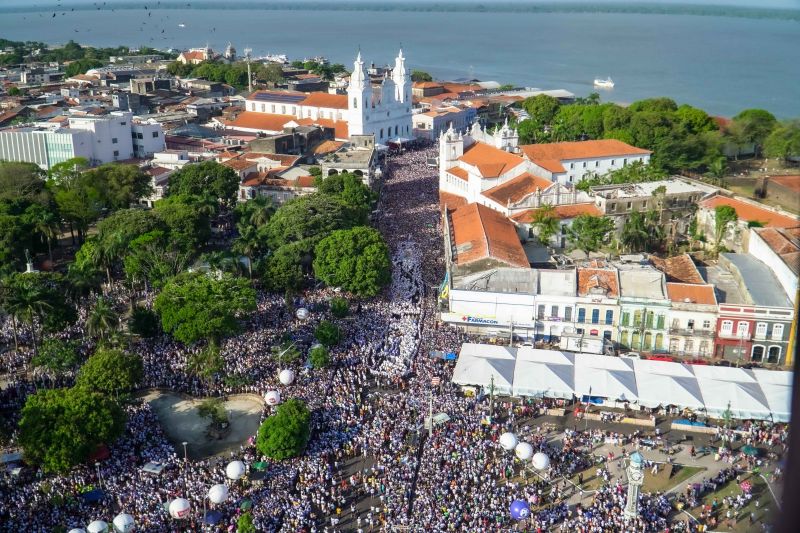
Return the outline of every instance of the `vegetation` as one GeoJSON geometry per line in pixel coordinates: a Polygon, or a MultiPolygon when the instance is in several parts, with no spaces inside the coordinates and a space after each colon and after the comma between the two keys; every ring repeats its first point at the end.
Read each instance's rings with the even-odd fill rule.
{"type": "Polygon", "coordinates": [[[337,325],[324,320],[319,323],[314,332],[315,337],[323,346],[330,347],[339,343],[341,339],[341,333],[337,325]]]}
{"type": "Polygon", "coordinates": [[[720,205],[715,208],[715,229],[714,240],[715,250],[719,253],[722,240],[723,240],[731,224],[736,222],[738,218],[736,211],[733,207],[725,205],[720,205]]]}
{"type": "Polygon", "coordinates": [[[209,419],[213,425],[219,426],[228,422],[228,416],[221,398],[211,398],[201,402],[198,407],[198,412],[199,416],[209,419]]]}
{"type": "Polygon", "coordinates": [[[551,239],[559,233],[561,227],[559,219],[556,215],[554,207],[548,204],[545,204],[534,212],[531,221],[531,226],[540,243],[544,246],[549,246],[551,239]]]}
{"type": "Polygon", "coordinates": [[[323,346],[316,346],[310,350],[309,355],[309,362],[314,369],[319,369],[327,367],[330,363],[330,355],[328,349],[323,346]]]}
{"type": "Polygon", "coordinates": [[[125,417],[121,408],[112,399],[83,388],[41,390],[27,397],[19,425],[19,443],[23,450],[26,461],[40,465],[45,471],[64,473],[77,464],[84,462],[100,443],[110,444],[123,433],[125,417]]]}
{"type": "Polygon", "coordinates": [[[130,333],[145,338],[151,338],[156,336],[160,332],[158,316],[155,312],[147,308],[136,306],[131,313],[128,325],[130,333]]]}
{"type": "Polygon", "coordinates": [[[282,460],[298,456],[302,453],[310,437],[310,413],[304,402],[300,399],[292,398],[277,407],[276,413],[265,420],[259,429],[256,444],[257,448],[260,452],[274,460],[282,460]]]}
{"type": "Polygon", "coordinates": [[[622,244],[626,251],[631,252],[655,251],[663,243],[664,237],[664,230],[662,226],[659,222],[659,213],[653,209],[646,212],[636,211],[632,211],[627,218],[623,226],[620,238],[622,244]]]}
{"type": "Polygon", "coordinates": [[[433,81],[432,76],[428,73],[424,71],[418,70],[412,70],[411,74],[411,78],[412,82],[428,82],[433,81]]]}
{"type": "Polygon", "coordinates": [[[224,273],[214,277],[196,272],[184,272],[169,281],[155,300],[154,309],[159,314],[164,331],[185,344],[191,344],[203,339],[217,341],[239,331],[238,318],[256,308],[255,292],[246,280],[224,273]]]}
{"type": "Polygon", "coordinates": [[[230,206],[234,205],[240,179],[232,169],[213,161],[206,161],[198,164],[187,165],[170,176],[168,184],[168,196],[186,195],[202,197],[208,194],[217,199],[224,204],[230,206]]]}
{"type": "Polygon", "coordinates": [[[90,60],[100,62],[101,65],[106,63],[111,56],[130,55],[159,55],[165,59],[176,57],[176,54],[172,54],[147,47],[140,47],[135,54],[126,46],[104,48],[86,47],[71,40],[62,47],[58,48],[51,48],[45,43],[33,41],[22,42],[0,39],[0,48],[13,48],[13,53],[0,55],[0,65],[13,65],[23,63],[25,59],[31,56],[35,50],[39,50],[36,60],[42,62],[57,62],[61,63],[69,61],[90,60]]]}
{"type": "Polygon", "coordinates": [[[330,309],[334,317],[339,318],[343,318],[347,316],[349,312],[349,303],[346,298],[336,297],[332,297],[329,303],[330,309]]]}
{"type": "Polygon", "coordinates": [[[121,393],[127,392],[133,389],[143,376],[143,362],[139,356],[118,350],[100,348],[82,366],[77,377],[76,386],[95,392],[99,392],[117,397],[121,393]]]}
{"type": "Polygon", "coordinates": [[[587,256],[592,252],[598,251],[603,245],[607,243],[614,228],[614,224],[612,220],[607,218],[589,215],[579,215],[572,222],[567,234],[569,241],[575,249],[583,251],[587,256]]]}
{"type": "Polygon", "coordinates": [[[251,512],[247,511],[240,515],[237,521],[237,526],[236,533],[256,533],[257,530],[254,524],[251,512]]]}
{"type": "Polygon", "coordinates": [[[378,230],[362,226],[347,230],[334,231],[316,246],[313,265],[315,276],[330,286],[340,287],[360,296],[374,296],[389,283],[391,276],[391,266],[388,248],[378,230]]]}
{"type": "Polygon", "coordinates": [[[636,161],[619,169],[611,171],[601,176],[596,176],[588,177],[576,184],[577,189],[583,191],[589,191],[591,187],[606,185],[630,183],[639,183],[663,180],[667,177],[667,173],[652,165],[647,165],[640,161],[636,161]]]}
{"type": "Polygon", "coordinates": [[[79,350],[79,343],[75,341],[69,341],[57,338],[50,338],[43,341],[41,345],[37,356],[32,359],[31,364],[36,367],[41,367],[58,374],[72,370],[79,366],[83,361],[83,357],[79,350]]]}
{"type": "Polygon", "coordinates": [[[790,120],[776,125],[769,135],[764,139],[764,154],[768,157],[786,160],[790,158],[800,158],[800,119],[790,120]]]}

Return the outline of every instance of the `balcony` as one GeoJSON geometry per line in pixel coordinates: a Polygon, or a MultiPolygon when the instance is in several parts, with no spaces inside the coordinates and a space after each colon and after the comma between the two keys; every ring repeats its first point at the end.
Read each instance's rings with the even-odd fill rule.
{"type": "Polygon", "coordinates": [[[721,339],[731,339],[748,341],[751,340],[751,336],[749,332],[742,334],[735,332],[720,332],[717,336],[721,339]]]}
{"type": "Polygon", "coordinates": [[[681,328],[670,328],[668,332],[672,335],[709,338],[713,337],[715,332],[712,330],[697,329],[681,328]]]}

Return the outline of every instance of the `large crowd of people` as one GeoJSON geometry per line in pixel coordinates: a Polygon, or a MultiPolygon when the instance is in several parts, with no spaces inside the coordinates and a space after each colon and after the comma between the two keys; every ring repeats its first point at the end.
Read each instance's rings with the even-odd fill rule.
{"type": "MultiPolygon", "coordinates": [[[[591,451],[598,435],[592,431],[568,430],[556,444],[546,433],[523,422],[530,413],[485,397],[466,397],[450,382],[451,366],[429,355],[431,351],[455,352],[466,339],[462,332],[436,322],[437,287],[444,274],[436,169],[426,165],[436,150],[425,147],[387,156],[376,224],[389,244],[393,261],[392,284],[381,297],[351,301],[351,316],[338,322],[344,340],[332,350],[333,366],[314,371],[295,361],[296,382],[280,386],[282,398],[301,397],[312,411],[312,437],[302,457],[278,462],[262,457],[251,441],[223,457],[189,460],[167,439],[150,405],[139,401],[126,407],[128,417],[125,434],[110,446],[110,458],[93,465],[80,465],[66,475],[25,474],[0,477],[0,531],[51,531],[57,527],[82,527],[99,517],[109,522],[119,511],[133,515],[140,531],[165,532],[189,529],[211,505],[205,497],[210,486],[228,482],[231,498],[215,507],[224,516],[218,530],[233,528],[243,508],[249,508],[257,531],[481,531],[513,529],[508,505],[521,498],[534,510],[526,525],[530,530],[629,531],[661,531],[669,526],[671,505],[666,495],[646,494],[640,499],[640,515],[635,523],[621,523],[626,494],[619,481],[605,483],[592,499],[574,507],[566,499],[576,488],[564,480],[594,464],[591,451]],[[513,455],[498,446],[498,435],[510,430],[550,457],[549,481],[523,469],[513,455]],[[172,519],[165,507],[176,497],[188,498],[192,507],[191,518],[180,522],[172,519]],[[236,482],[225,479],[225,464],[234,459],[247,463],[250,475],[236,482]],[[80,494],[96,487],[104,493],[99,502],[89,503],[80,494]],[[160,475],[142,470],[149,461],[167,465],[160,475]],[[430,413],[447,414],[440,424],[429,418],[430,413]],[[268,463],[261,473],[253,469],[254,462],[268,463]]],[[[290,341],[304,355],[314,343],[314,326],[322,319],[330,319],[327,303],[334,291],[316,288],[298,294],[288,303],[285,296],[259,293],[257,309],[245,322],[243,331],[220,345],[227,378],[201,379],[186,368],[193,349],[164,336],[139,341],[134,348],[144,361],[143,388],[163,388],[195,396],[223,396],[240,393],[262,394],[278,385],[277,374],[284,365],[273,356],[273,348],[290,341]],[[292,310],[303,306],[310,315],[301,321],[292,310]]],[[[18,373],[0,394],[0,408],[7,413],[19,412],[27,395],[44,386],[69,385],[69,375],[45,382],[27,377],[29,353],[12,351],[3,355],[1,371],[18,373]]],[[[63,334],[83,338],[84,309],[77,324],[63,334]]],[[[0,325],[2,341],[14,343],[8,319],[0,325]]],[[[771,440],[770,432],[754,430],[753,439],[771,440]]],[[[111,292],[121,303],[127,294],[111,292]]],[[[150,303],[154,294],[141,294],[150,303]]]]}

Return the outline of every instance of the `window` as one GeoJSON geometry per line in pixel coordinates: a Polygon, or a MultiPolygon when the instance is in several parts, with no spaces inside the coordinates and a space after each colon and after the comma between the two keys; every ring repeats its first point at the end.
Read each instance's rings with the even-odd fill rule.
{"type": "Polygon", "coordinates": [[[689,319],[687,322],[687,329],[694,329],[694,321],[693,319],[689,319]]]}
{"type": "Polygon", "coordinates": [[[585,322],[585,318],[586,312],[584,308],[580,308],[579,310],[578,308],[578,315],[577,322],[581,323],[585,322]]]}
{"type": "Polygon", "coordinates": [[[657,322],[656,327],[658,329],[664,329],[665,325],[665,316],[660,314],[657,318],[657,322]]]}
{"type": "Polygon", "coordinates": [[[118,142],[118,138],[112,138],[112,144],[117,144],[118,142]]]}
{"type": "Polygon", "coordinates": [[[707,329],[706,330],[711,328],[711,321],[709,320],[704,320],[702,325],[703,329],[707,329]]]}
{"type": "Polygon", "coordinates": [[[613,310],[607,310],[605,316],[605,324],[609,324],[609,325],[613,323],[613,310]]]}
{"type": "Polygon", "coordinates": [[[626,166],[627,164],[627,158],[624,158],[623,161],[623,166],[626,166]]]}
{"type": "Polygon", "coordinates": [[[771,339],[776,340],[782,340],[784,328],[784,324],[774,324],[772,330],[771,339]]]}
{"type": "Polygon", "coordinates": [[[159,133],[158,131],[154,131],[153,133],[152,131],[152,138],[157,138],[159,137],[159,133]]]}
{"type": "Polygon", "coordinates": [[[570,163],[570,169],[574,169],[575,165],[574,163],[570,163]]]}
{"type": "Polygon", "coordinates": [[[609,330],[604,330],[603,334],[603,338],[608,340],[610,341],[612,337],[612,332],[609,330]]]}
{"type": "Polygon", "coordinates": [[[598,168],[600,163],[599,161],[595,161],[595,168],[598,168]]]}
{"type": "Polygon", "coordinates": [[[751,352],[751,360],[755,362],[761,362],[764,356],[765,350],[764,346],[758,345],[754,345],[751,352]]]}
{"type": "Polygon", "coordinates": [[[583,168],[586,168],[587,164],[586,162],[583,162],[582,165],[583,168]]]}
{"type": "Polygon", "coordinates": [[[545,310],[545,306],[543,305],[539,305],[537,309],[537,319],[541,320],[544,318],[545,310]]]}
{"type": "Polygon", "coordinates": [[[261,104],[261,112],[266,112],[266,104],[261,104]]]}
{"type": "Polygon", "coordinates": [[[592,312],[592,324],[598,324],[599,322],[599,316],[600,312],[599,309],[593,309],[592,312]]]}
{"type": "Polygon", "coordinates": [[[275,113],[276,109],[276,107],[273,103],[271,106],[271,112],[274,113],[275,113]]]}
{"type": "Polygon", "coordinates": [[[283,105],[281,107],[281,114],[286,114],[286,107],[287,106],[283,105]]]}
{"type": "Polygon", "coordinates": [[[612,159],[611,162],[611,166],[614,166],[615,164],[615,160],[612,159]]]}
{"type": "Polygon", "coordinates": [[[559,316],[559,312],[558,306],[551,306],[551,312],[550,316],[553,317],[557,317],[559,316]]]}
{"type": "Polygon", "coordinates": [[[646,327],[651,328],[653,327],[654,317],[654,312],[650,311],[648,313],[647,311],[646,322],[646,327]]]}
{"type": "Polygon", "coordinates": [[[745,337],[748,335],[749,331],[749,323],[745,321],[739,321],[737,325],[737,336],[741,337],[745,337]]]}
{"type": "Polygon", "coordinates": [[[642,311],[637,309],[634,313],[633,322],[633,326],[637,327],[641,325],[642,319],[642,311]]]}
{"type": "Polygon", "coordinates": [[[568,322],[571,321],[571,307],[565,307],[564,314],[564,320],[568,322]]]}
{"type": "Polygon", "coordinates": [[[627,347],[628,345],[628,339],[629,335],[628,331],[623,331],[621,334],[620,340],[620,344],[627,347]]]}
{"type": "MultiPolygon", "coordinates": [[[[256,111],[256,105],[255,103],[251,103],[251,111],[256,111]]],[[[263,109],[262,110],[263,112],[263,109]]]]}
{"type": "Polygon", "coordinates": [[[733,329],[733,321],[729,320],[722,320],[721,325],[720,332],[724,334],[731,334],[733,329]]]}
{"type": "Polygon", "coordinates": [[[767,323],[762,322],[758,322],[756,326],[756,330],[755,333],[756,337],[762,338],[766,337],[767,331],[767,323]]]}
{"type": "Polygon", "coordinates": [[[120,123],[121,126],[126,126],[127,124],[127,122],[125,121],[123,121],[121,122],[120,123]]]}
{"type": "Polygon", "coordinates": [[[119,151],[115,150],[113,153],[114,157],[120,156],[119,155],[119,151]]]}
{"type": "Polygon", "coordinates": [[[777,346],[770,346],[767,357],[767,363],[778,363],[781,355],[781,347],[777,346]]]}
{"type": "Polygon", "coordinates": [[[632,202],[627,202],[627,210],[631,210],[632,208],[632,202]]]}
{"type": "Polygon", "coordinates": [[[623,312],[621,318],[621,325],[623,326],[627,326],[629,325],[630,317],[630,313],[628,312],[623,312]]]}

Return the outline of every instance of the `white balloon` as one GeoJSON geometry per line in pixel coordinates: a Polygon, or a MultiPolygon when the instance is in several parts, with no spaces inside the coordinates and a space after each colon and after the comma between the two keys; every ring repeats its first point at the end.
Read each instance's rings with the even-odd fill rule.
{"type": "Polygon", "coordinates": [[[227,500],[228,496],[228,487],[223,484],[215,484],[209,489],[208,496],[209,500],[214,504],[218,504],[222,503],[227,500]]]}
{"type": "Polygon", "coordinates": [[[295,376],[294,372],[290,369],[285,369],[279,372],[279,381],[284,385],[289,385],[294,382],[295,376]]]}
{"type": "Polygon", "coordinates": [[[536,470],[544,470],[548,468],[550,463],[550,459],[547,455],[542,452],[537,452],[533,457],[532,461],[533,465],[536,470]]]}
{"type": "Polygon", "coordinates": [[[226,470],[226,474],[229,479],[236,480],[240,479],[244,475],[245,471],[245,466],[243,462],[239,461],[232,461],[227,465],[226,470]]]}
{"type": "Polygon", "coordinates": [[[515,454],[517,458],[524,461],[528,460],[532,457],[533,453],[533,449],[532,445],[526,442],[521,442],[516,445],[515,450],[515,454]]]}
{"type": "Polygon", "coordinates": [[[112,523],[115,530],[120,533],[127,533],[134,530],[134,518],[130,514],[124,513],[120,513],[113,519],[112,523]]]}
{"type": "Polygon", "coordinates": [[[189,501],[183,498],[175,498],[169,505],[169,514],[174,518],[179,519],[184,518],[188,516],[190,512],[190,505],[189,501]]]}
{"type": "Polygon", "coordinates": [[[70,532],[67,533],[86,533],[86,530],[82,528],[74,528],[68,531],[70,532]]]}
{"type": "Polygon", "coordinates": [[[108,525],[105,521],[97,520],[90,523],[87,527],[87,533],[104,533],[108,531],[108,525]]]}
{"type": "Polygon", "coordinates": [[[308,309],[301,307],[296,310],[296,317],[301,320],[305,320],[309,316],[309,312],[308,309]]]}
{"type": "Polygon", "coordinates": [[[267,404],[273,406],[279,404],[281,400],[280,392],[276,390],[271,390],[273,391],[268,391],[264,398],[267,404]]]}
{"type": "Polygon", "coordinates": [[[516,446],[518,442],[517,438],[515,434],[511,432],[506,432],[501,435],[499,439],[499,443],[502,448],[508,451],[513,450],[516,446]]]}

